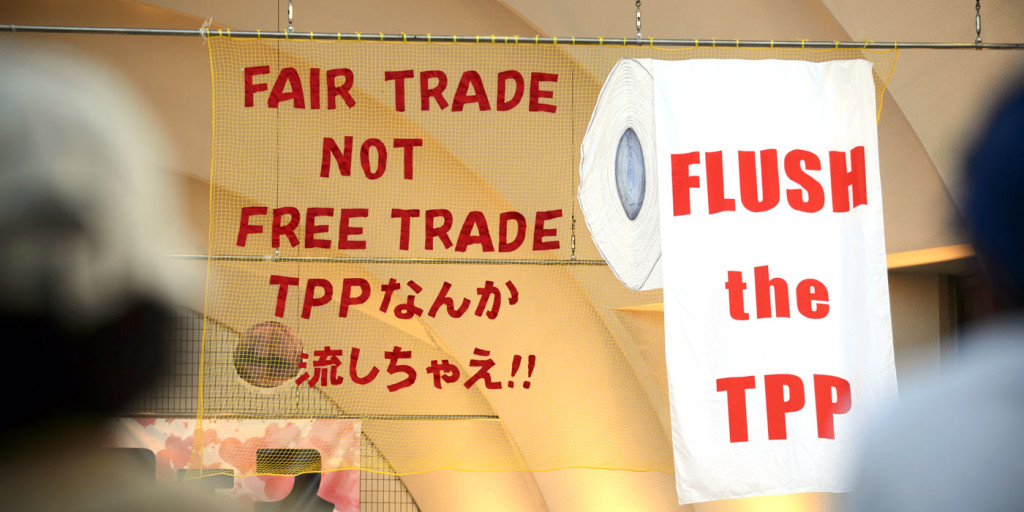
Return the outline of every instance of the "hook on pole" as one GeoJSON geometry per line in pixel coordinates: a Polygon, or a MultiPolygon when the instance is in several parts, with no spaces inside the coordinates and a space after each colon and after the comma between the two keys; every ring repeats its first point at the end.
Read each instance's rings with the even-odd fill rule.
{"type": "Polygon", "coordinates": [[[982,45],[981,29],[980,0],[976,0],[976,36],[975,45],[982,45]]]}
{"type": "Polygon", "coordinates": [[[288,0],[288,12],[287,10],[288,23],[287,32],[291,33],[294,32],[293,21],[293,7],[292,0],[288,0]]]}
{"type": "Polygon", "coordinates": [[[635,37],[638,41],[642,40],[641,25],[641,0],[636,0],[635,7],[636,5],[636,32],[635,37]]]}

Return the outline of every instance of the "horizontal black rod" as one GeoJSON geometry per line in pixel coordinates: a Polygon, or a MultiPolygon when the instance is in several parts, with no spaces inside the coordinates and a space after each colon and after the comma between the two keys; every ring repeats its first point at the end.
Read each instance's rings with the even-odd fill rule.
{"type": "Polygon", "coordinates": [[[599,266],[608,264],[603,260],[565,259],[475,259],[467,258],[455,259],[389,258],[317,257],[261,256],[229,256],[207,255],[174,255],[170,258],[186,260],[289,263],[342,263],[365,264],[466,264],[489,265],[528,265],[551,266],[599,266]]]}
{"type": "Polygon", "coordinates": [[[347,33],[295,32],[217,29],[179,29],[21,25],[0,25],[0,32],[65,33],[96,34],[219,37],[314,40],[465,43],[586,45],[619,46],[758,48],[853,49],[936,49],[940,50],[957,49],[1024,50],[1024,43],[965,43],[845,41],[824,41],[792,40],[786,41],[723,39],[656,39],[573,37],[467,36],[421,34],[347,33]]]}

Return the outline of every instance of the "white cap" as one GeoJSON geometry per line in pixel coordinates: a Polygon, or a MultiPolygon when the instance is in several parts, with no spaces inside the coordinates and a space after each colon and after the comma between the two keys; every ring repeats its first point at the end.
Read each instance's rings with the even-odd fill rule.
{"type": "Polygon", "coordinates": [[[166,168],[167,154],[148,110],[120,79],[95,63],[7,43],[0,51],[0,173],[0,308],[20,314],[52,315],[68,326],[87,328],[112,317],[133,300],[144,297],[168,304],[176,303],[185,284],[167,272],[168,253],[181,235],[177,190],[166,168]]]}

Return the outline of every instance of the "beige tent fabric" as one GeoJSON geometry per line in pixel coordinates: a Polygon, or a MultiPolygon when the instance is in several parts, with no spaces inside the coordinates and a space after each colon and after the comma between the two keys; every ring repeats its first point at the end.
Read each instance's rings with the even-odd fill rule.
{"type": "MultiPolygon", "coordinates": [[[[887,247],[890,253],[950,246],[965,242],[955,225],[960,155],[983,116],[992,97],[1017,76],[1024,59],[1023,52],[902,51],[879,124],[887,247]]],[[[896,4],[874,0],[853,3],[829,0],[663,2],[643,1],[643,35],[668,38],[770,39],[974,41],[974,15],[972,2],[915,0],[896,4]]],[[[178,163],[171,168],[190,192],[191,202],[176,212],[194,225],[196,234],[177,249],[180,254],[205,254],[208,216],[211,94],[207,48],[196,38],[0,34],[0,52],[8,38],[61,42],[121,70],[153,105],[170,134],[178,163]]],[[[381,32],[633,37],[634,2],[513,0],[469,2],[464,0],[349,2],[298,0],[295,4],[295,30],[381,32]]],[[[490,510],[499,502],[504,510],[677,510],[672,475],[658,472],[635,473],[577,469],[541,473],[519,472],[475,473],[444,471],[403,477],[423,510],[490,510]]],[[[286,25],[285,1],[195,3],[186,0],[114,1],[11,0],[0,5],[0,23],[195,28],[212,16],[215,28],[282,30],[286,25]]],[[[895,276],[893,304],[898,363],[901,343],[926,349],[937,330],[937,278],[895,276]]],[[[616,311],[617,323],[625,327],[615,335],[643,340],[636,361],[657,366],[661,348],[659,312],[641,309],[616,311]]],[[[986,1],[983,6],[983,36],[987,42],[1015,42],[1024,23],[1024,6],[1010,0],[986,1]]],[[[787,510],[823,510],[830,500],[822,496],[795,496],[696,505],[688,510],[753,510],[757,507],[781,507],[787,510]]],[[[204,272],[205,262],[180,261],[183,271],[204,272]]],[[[651,386],[663,386],[661,373],[654,372],[641,378],[656,380],[651,386]]],[[[524,447],[531,441],[512,434],[508,441],[524,447]]],[[[191,297],[191,307],[202,310],[202,296],[191,297]]]]}

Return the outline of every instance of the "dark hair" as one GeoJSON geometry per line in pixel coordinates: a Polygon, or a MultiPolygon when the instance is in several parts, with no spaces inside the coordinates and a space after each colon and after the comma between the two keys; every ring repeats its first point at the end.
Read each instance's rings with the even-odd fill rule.
{"type": "Polygon", "coordinates": [[[173,326],[173,313],[168,307],[153,301],[141,299],[133,302],[109,320],[87,330],[71,327],[49,314],[0,311],[0,325],[8,329],[7,346],[13,349],[2,374],[5,388],[11,394],[13,410],[0,425],[0,435],[28,431],[36,426],[76,417],[93,418],[109,417],[124,410],[132,400],[155,383],[164,366],[173,326]]]}
{"type": "Polygon", "coordinates": [[[998,108],[968,157],[965,178],[966,192],[964,210],[964,221],[972,237],[972,241],[987,278],[1000,306],[1012,309],[1024,309],[1024,87],[1017,87],[998,108]]]}

